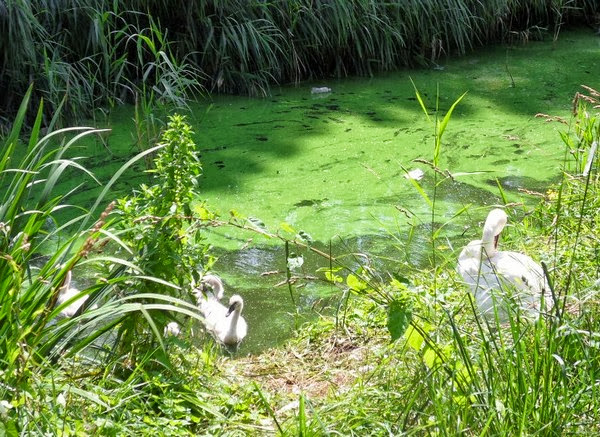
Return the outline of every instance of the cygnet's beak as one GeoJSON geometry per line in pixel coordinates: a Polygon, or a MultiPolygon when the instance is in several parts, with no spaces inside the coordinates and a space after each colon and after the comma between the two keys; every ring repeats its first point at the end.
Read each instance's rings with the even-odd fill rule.
{"type": "Polygon", "coordinates": [[[499,234],[495,236],[494,237],[494,248],[497,249],[499,239],[499,235],[501,235],[499,234]]]}
{"type": "Polygon", "coordinates": [[[230,305],[226,314],[226,318],[227,317],[235,310],[236,306],[237,303],[234,303],[230,305]]]}

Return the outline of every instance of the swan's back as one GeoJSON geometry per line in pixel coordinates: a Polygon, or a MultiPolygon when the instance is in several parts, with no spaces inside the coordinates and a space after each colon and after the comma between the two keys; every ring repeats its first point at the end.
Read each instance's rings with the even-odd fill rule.
{"type": "Polygon", "coordinates": [[[503,251],[497,251],[488,257],[484,252],[482,256],[482,240],[474,240],[463,249],[458,260],[457,270],[470,287],[480,311],[485,317],[494,318],[496,311],[500,321],[504,322],[508,320],[505,306],[511,301],[515,302],[531,316],[539,315],[541,304],[542,294],[544,298],[544,306],[548,311],[553,305],[549,287],[542,268],[532,259],[528,256],[517,252],[503,251]]]}
{"type": "Polygon", "coordinates": [[[216,326],[220,323],[220,321],[226,318],[227,311],[227,307],[221,304],[216,298],[211,296],[200,299],[198,304],[200,312],[203,316],[205,320],[206,329],[210,331],[214,331],[216,326]]]}

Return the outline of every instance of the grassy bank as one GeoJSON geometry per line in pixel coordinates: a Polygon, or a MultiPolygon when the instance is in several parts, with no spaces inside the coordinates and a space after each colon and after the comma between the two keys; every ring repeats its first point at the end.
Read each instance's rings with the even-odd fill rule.
{"type": "Polygon", "coordinates": [[[559,1],[531,0],[503,0],[484,2],[465,0],[316,2],[304,1],[249,2],[243,1],[168,2],[79,0],[75,2],[25,2],[9,0],[0,3],[0,93],[5,96],[0,107],[0,120],[5,125],[10,121],[29,85],[35,83],[33,100],[46,100],[46,118],[60,109],[67,119],[89,116],[98,108],[108,108],[123,101],[138,103],[141,112],[157,105],[182,106],[188,98],[202,92],[266,94],[273,83],[288,83],[306,79],[354,74],[366,75],[409,65],[431,65],[440,57],[455,53],[464,53],[473,47],[496,41],[523,43],[546,32],[558,38],[561,28],[568,23],[591,24],[597,21],[598,5],[594,0],[559,1]]]}

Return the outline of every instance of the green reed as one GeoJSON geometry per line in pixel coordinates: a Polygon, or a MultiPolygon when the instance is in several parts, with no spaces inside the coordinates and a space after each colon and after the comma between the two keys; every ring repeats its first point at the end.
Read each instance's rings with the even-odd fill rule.
{"type": "MultiPolygon", "coordinates": [[[[182,177],[195,178],[196,173],[181,170],[193,162],[173,151],[177,136],[138,154],[125,163],[105,185],[89,209],[69,204],[69,196],[84,187],[87,178],[93,184],[100,183],[79,159],[69,159],[70,152],[82,139],[104,131],[86,127],[53,129],[54,119],[46,135],[41,135],[44,101],[40,103],[27,143],[23,142],[25,121],[32,91],[30,86],[3,146],[0,161],[0,184],[4,188],[0,204],[0,353],[1,368],[0,393],[3,430],[35,432],[39,429],[57,429],[36,415],[44,411],[54,418],[68,396],[77,404],[86,399],[103,408],[109,408],[106,402],[71,381],[62,372],[66,369],[86,375],[106,366],[108,378],[136,375],[159,363],[163,372],[173,372],[162,336],[165,319],[177,314],[201,321],[195,302],[190,303],[182,289],[192,280],[192,269],[160,275],[143,262],[144,247],[137,247],[125,236],[133,231],[116,211],[115,202],[109,201],[114,184],[127,169],[148,155],[167,148],[171,153],[165,162],[156,161],[156,169],[164,175],[161,197],[166,202],[179,204],[187,218],[168,217],[168,226],[177,236],[180,227],[190,222],[191,211],[187,192],[194,184],[182,177]],[[154,348],[138,351],[130,344],[120,347],[126,336],[121,333],[126,327],[153,338],[154,348]],[[89,283],[67,302],[57,305],[59,293],[69,270],[78,278],[77,283],[89,283]],[[76,176],[83,181],[69,192],[57,194],[55,188],[59,180],[76,176]],[[69,304],[83,297],[88,298],[71,318],[59,313],[69,304]],[[74,217],[63,223],[59,220],[64,210],[74,210],[74,217]],[[58,403],[49,410],[42,403],[51,394],[58,403]],[[174,173],[166,169],[179,166],[174,173]]],[[[203,260],[192,260],[192,252],[184,254],[195,269],[203,265],[203,260]]],[[[197,242],[200,252],[207,248],[191,233],[188,240],[197,242]]],[[[163,210],[148,207],[143,213],[164,214],[163,210]]],[[[163,234],[170,243],[180,241],[167,234],[163,225],[163,234]]],[[[136,236],[143,234],[138,225],[136,236]]],[[[158,244],[153,247],[154,252],[162,247],[158,244]]]]}
{"type": "Polygon", "coordinates": [[[136,101],[136,95],[154,95],[180,107],[190,96],[202,91],[243,93],[266,95],[273,84],[353,74],[367,75],[415,64],[430,65],[442,56],[454,53],[462,54],[476,46],[497,41],[512,41],[516,35],[525,40],[538,31],[548,29],[556,39],[564,23],[592,23],[599,7],[594,0],[558,1],[522,0],[500,0],[477,2],[468,0],[384,1],[379,0],[315,2],[305,0],[294,2],[279,0],[270,3],[214,0],[203,2],[155,2],[122,0],[108,3],[97,0],[77,0],[64,9],[60,2],[26,2],[7,0],[0,9],[0,91],[6,98],[1,108],[7,124],[32,80],[36,83],[33,99],[45,98],[47,119],[64,100],[65,117],[89,116],[95,107],[136,101]]]}

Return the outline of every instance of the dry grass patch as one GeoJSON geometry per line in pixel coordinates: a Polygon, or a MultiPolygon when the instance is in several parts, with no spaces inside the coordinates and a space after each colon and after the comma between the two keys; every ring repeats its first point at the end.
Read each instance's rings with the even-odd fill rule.
{"type": "Polygon", "coordinates": [[[292,397],[296,399],[302,393],[314,400],[322,399],[331,394],[338,394],[348,391],[357,380],[368,377],[369,372],[376,368],[381,360],[379,352],[388,345],[389,337],[385,333],[348,326],[336,330],[332,322],[324,321],[316,328],[309,328],[299,333],[299,337],[283,348],[272,348],[259,355],[228,361],[224,369],[226,374],[249,378],[257,382],[261,387],[269,392],[279,394],[285,399],[292,397]]]}

